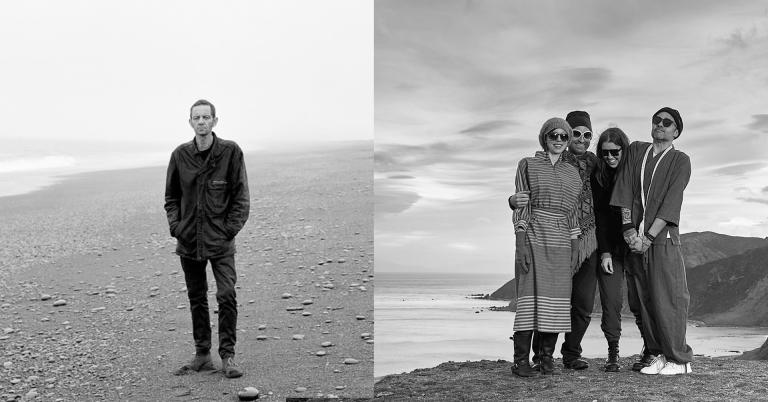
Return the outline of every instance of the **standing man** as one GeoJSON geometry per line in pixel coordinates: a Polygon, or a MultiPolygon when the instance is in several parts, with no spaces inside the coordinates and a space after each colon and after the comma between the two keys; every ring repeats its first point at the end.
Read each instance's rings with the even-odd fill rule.
{"type": "Polygon", "coordinates": [[[643,331],[644,353],[653,357],[648,363],[641,362],[641,373],[668,375],[691,373],[692,350],[686,340],[686,321],[690,301],[680,241],[679,224],[684,190],[689,181],[691,173],[690,159],[686,154],[674,148],[673,142],[682,133],[683,123],[678,111],[664,106],[652,116],[651,134],[653,143],[634,141],[627,150],[625,167],[619,174],[611,199],[611,205],[621,207],[624,237],[633,252],[627,262],[629,301],[640,307],[643,331]]]}
{"type": "Polygon", "coordinates": [[[219,353],[222,363],[221,371],[228,378],[240,377],[243,373],[234,361],[237,317],[235,255],[235,237],[247,221],[250,207],[247,177],[242,151],[235,142],[221,139],[212,131],[218,122],[214,105],[205,100],[197,100],[190,109],[189,123],[195,133],[194,139],[177,147],[173,152],[168,166],[165,196],[165,207],[171,235],[177,239],[176,252],[179,256],[184,273],[191,311],[196,353],[193,359],[175,372],[178,376],[192,371],[213,370],[210,354],[211,344],[211,333],[207,294],[206,264],[210,261],[217,288],[216,297],[219,308],[219,353]]]}
{"type": "Polygon", "coordinates": [[[578,215],[581,232],[579,239],[579,267],[572,279],[571,306],[571,332],[564,334],[564,341],[561,347],[564,368],[579,370],[588,368],[588,362],[581,357],[582,350],[581,342],[590,322],[594,304],[597,284],[597,272],[599,268],[599,259],[597,253],[596,227],[593,196],[591,186],[591,175],[598,162],[597,156],[588,150],[593,136],[590,115],[584,111],[573,111],[567,114],[566,119],[573,129],[573,140],[565,157],[567,161],[578,169],[582,182],[582,190],[579,196],[578,206],[578,215]]]}

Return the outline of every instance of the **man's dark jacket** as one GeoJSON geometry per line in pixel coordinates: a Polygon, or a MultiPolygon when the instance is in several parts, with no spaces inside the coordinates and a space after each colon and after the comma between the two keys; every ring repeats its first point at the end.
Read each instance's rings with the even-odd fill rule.
{"type": "Polygon", "coordinates": [[[171,235],[177,239],[177,252],[180,256],[197,260],[203,260],[231,255],[235,253],[234,237],[243,227],[249,216],[250,202],[246,171],[242,151],[235,142],[221,139],[212,133],[213,141],[206,159],[198,149],[194,139],[176,148],[172,153],[167,172],[165,199],[165,207],[171,235]]]}

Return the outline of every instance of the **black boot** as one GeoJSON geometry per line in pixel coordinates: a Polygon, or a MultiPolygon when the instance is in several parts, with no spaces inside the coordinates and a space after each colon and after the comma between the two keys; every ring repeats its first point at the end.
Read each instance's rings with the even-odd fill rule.
{"type": "Polygon", "coordinates": [[[554,370],[554,360],[553,355],[559,333],[550,333],[540,332],[540,355],[541,363],[540,370],[542,374],[553,374],[554,370]]]}
{"type": "Polygon", "coordinates": [[[540,374],[538,371],[532,369],[529,362],[529,358],[531,342],[533,331],[517,331],[513,333],[514,349],[514,364],[512,368],[513,373],[521,377],[534,377],[540,374]]]}
{"type": "Polygon", "coordinates": [[[604,367],[605,372],[617,372],[620,370],[619,359],[619,351],[618,340],[609,342],[608,354],[608,358],[604,367]]]}
{"type": "Polygon", "coordinates": [[[540,341],[541,336],[538,331],[534,331],[533,335],[532,348],[533,353],[532,360],[532,365],[531,367],[535,370],[540,370],[540,365],[541,361],[540,356],[540,341]]]}
{"type": "Polygon", "coordinates": [[[632,371],[640,371],[642,368],[650,366],[651,361],[654,359],[655,355],[649,351],[645,345],[644,345],[641,352],[641,359],[633,364],[632,371]]]}

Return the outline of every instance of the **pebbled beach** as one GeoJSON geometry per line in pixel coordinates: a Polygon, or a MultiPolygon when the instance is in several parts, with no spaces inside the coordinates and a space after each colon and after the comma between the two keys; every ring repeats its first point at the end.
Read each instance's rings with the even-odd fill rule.
{"type": "MultiPolygon", "coordinates": [[[[239,308],[236,359],[246,374],[239,379],[227,379],[217,372],[204,372],[178,377],[171,373],[194,355],[189,306],[174,239],[169,236],[164,207],[165,166],[80,174],[33,193],[0,198],[0,377],[0,401],[24,398],[44,400],[237,400],[237,393],[245,387],[256,387],[264,400],[282,401],[287,397],[310,398],[316,397],[369,398],[373,395],[373,222],[372,143],[368,141],[305,146],[301,148],[246,153],[251,199],[250,219],[237,238],[237,293],[239,308]]],[[[208,267],[209,295],[215,349],[217,345],[215,283],[208,267]]]]}

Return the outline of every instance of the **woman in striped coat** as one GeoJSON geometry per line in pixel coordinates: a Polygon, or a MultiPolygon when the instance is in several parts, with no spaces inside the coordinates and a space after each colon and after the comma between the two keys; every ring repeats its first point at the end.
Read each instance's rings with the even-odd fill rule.
{"type": "Polygon", "coordinates": [[[563,160],[562,155],[572,137],[571,127],[564,119],[552,118],[545,122],[539,133],[539,142],[544,150],[536,152],[533,157],[525,158],[519,162],[516,178],[516,192],[530,191],[530,201],[525,207],[516,209],[514,215],[516,247],[515,276],[517,280],[517,308],[514,326],[514,365],[512,371],[517,375],[527,377],[540,374],[530,367],[529,357],[533,330],[541,333],[541,373],[550,374],[554,371],[553,354],[558,334],[571,331],[570,312],[571,280],[578,258],[577,238],[580,233],[576,211],[578,195],[581,190],[582,182],[577,169],[563,160]]]}

